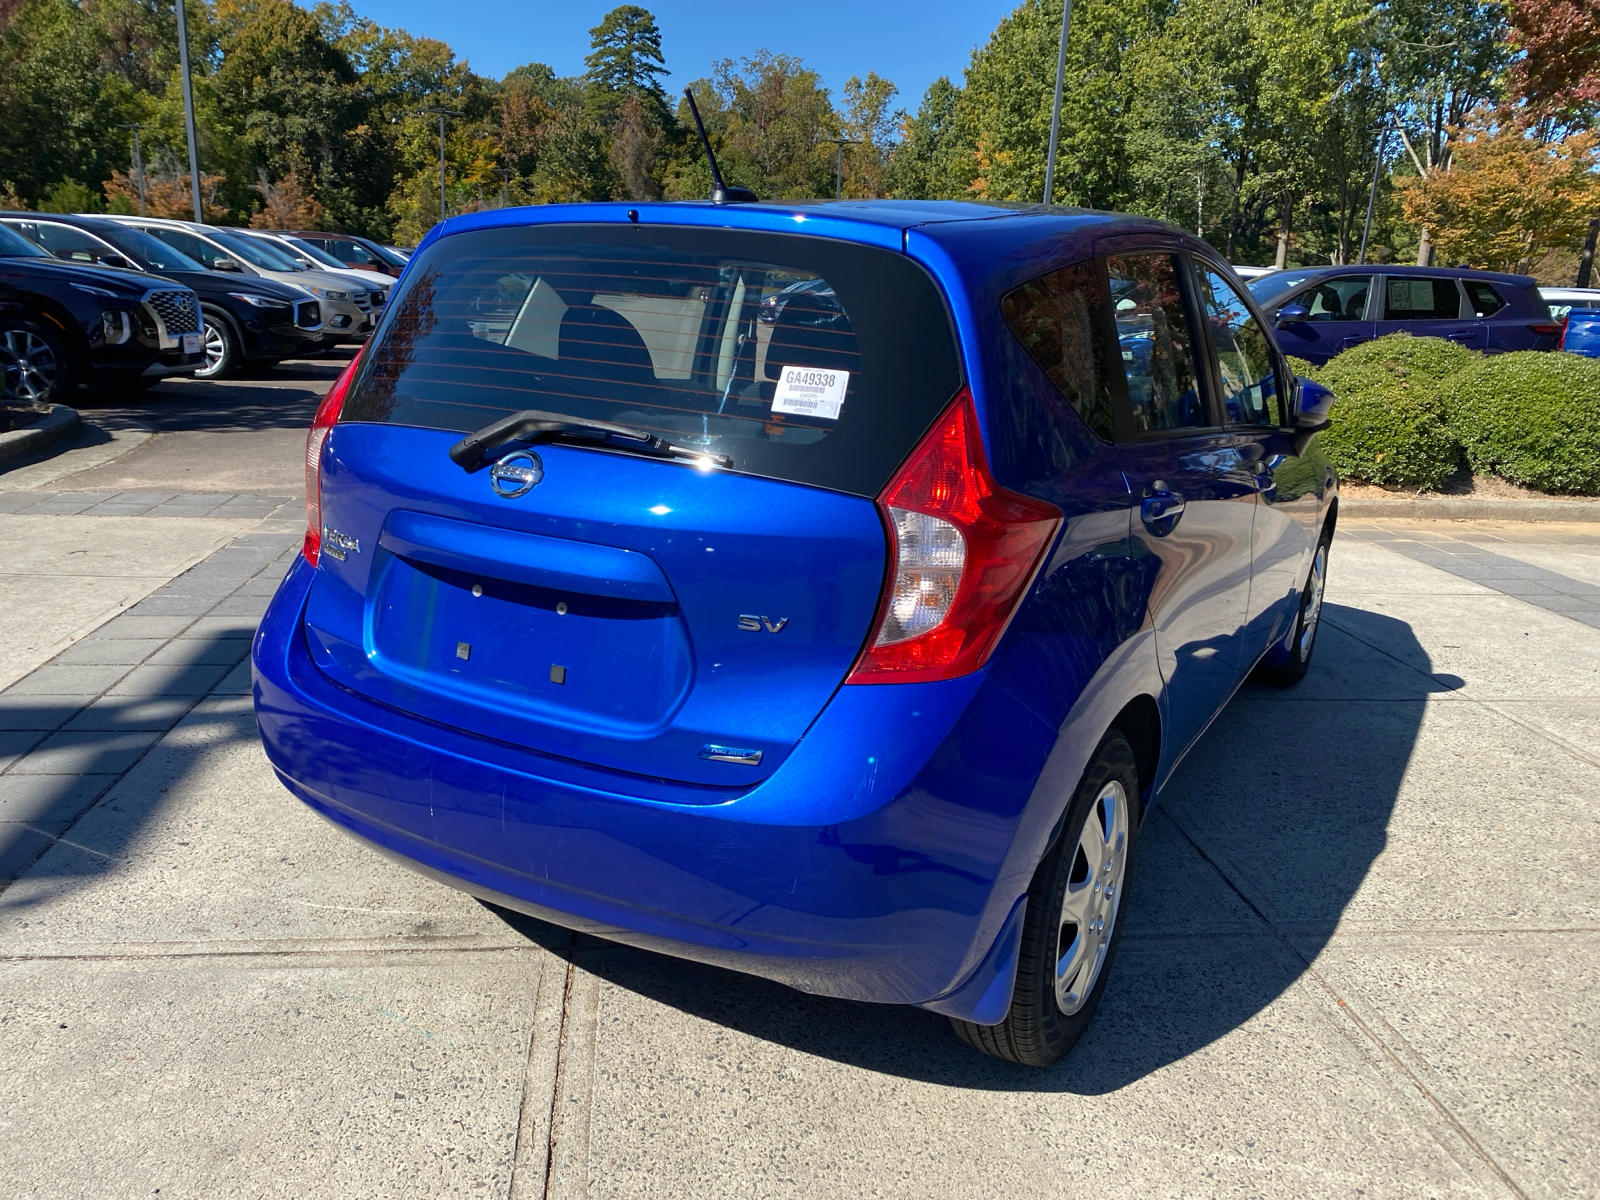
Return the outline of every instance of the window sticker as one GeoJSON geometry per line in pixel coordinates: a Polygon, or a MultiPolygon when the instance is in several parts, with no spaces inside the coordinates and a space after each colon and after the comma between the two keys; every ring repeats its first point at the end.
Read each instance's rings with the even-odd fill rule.
{"type": "Polygon", "coordinates": [[[825,370],[787,364],[773,394],[772,412],[834,420],[838,420],[851,372],[840,370],[825,370]]]}
{"type": "Polygon", "coordinates": [[[1422,310],[1432,310],[1434,306],[1434,292],[1432,280],[1423,279],[1415,280],[1400,279],[1389,281],[1389,307],[1399,310],[1417,311],[1422,310]]]}

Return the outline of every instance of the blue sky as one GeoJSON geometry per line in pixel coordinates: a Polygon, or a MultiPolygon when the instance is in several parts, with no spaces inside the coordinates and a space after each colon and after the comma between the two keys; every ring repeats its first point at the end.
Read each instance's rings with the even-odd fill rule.
{"type": "MultiPolygon", "coordinates": [[[[763,48],[798,56],[819,73],[837,98],[847,77],[873,70],[900,86],[896,105],[914,109],[929,83],[944,73],[958,81],[974,47],[982,43],[1017,0],[920,0],[916,3],[875,0],[809,0],[799,4],[772,0],[644,0],[662,29],[664,53],[676,88],[708,73],[714,58],[747,56],[763,48]]],[[[352,0],[355,10],[381,23],[444,40],[480,74],[497,77],[525,62],[542,60],[562,75],[581,73],[588,48],[588,32],[614,4],[584,0],[470,0],[457,4],[403,0],[352,0]]]]}

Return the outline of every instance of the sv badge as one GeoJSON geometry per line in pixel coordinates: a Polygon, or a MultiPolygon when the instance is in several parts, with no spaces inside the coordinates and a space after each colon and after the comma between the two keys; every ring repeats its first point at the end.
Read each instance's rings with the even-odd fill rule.
{"type": "Polygon", "coordinates": [[[745,614],[738,617],[738,626],[741,631],[759,632],[763,630],[772,634],[776,634],[782,631],[789,621],[786,617],[773,620],[765,616],[745,614]]]}

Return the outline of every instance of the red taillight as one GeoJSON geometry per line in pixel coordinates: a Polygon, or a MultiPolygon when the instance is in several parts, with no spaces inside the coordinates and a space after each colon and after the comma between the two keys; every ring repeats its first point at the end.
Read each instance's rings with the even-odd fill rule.
{"type": "Polygon", "coordinates": [[[1534,323],[1527,326],[1531,331],[1539,335],[1547,336],[1560,334],[1564,331],[1561,325],[1553,323],[1534,323]]]}
{"type": "Polygon", "coordinates": [[[305,467],[305,492],[307,527],[302,549],[303,555],[312,566],[318,565],[321,544],[320,461],[323,448],[333,426],[337,423],[351,382],[361,359],[362,352],[358,351],[319,404],[307,436],[305,467]]]}
{"type": "Polygon", "coordinates": [[[1561,324],[1561,335],[1558,344],[1558,350],[1564,351],[1567,333],[1570,328],[1570,316],[1564,318],[1561,324]]]}
{"type": "Polygon", "coordinates": [[[869,645],[846,682],[854,684],[934,681],[961,676],[983,665],[1020,602],[1060,524],[1062,515],[1056,507],[1002,488],[988,471],[972,396],[964,389],[931,429],[877,500],[890,540],[891,569],[869,645]]]}

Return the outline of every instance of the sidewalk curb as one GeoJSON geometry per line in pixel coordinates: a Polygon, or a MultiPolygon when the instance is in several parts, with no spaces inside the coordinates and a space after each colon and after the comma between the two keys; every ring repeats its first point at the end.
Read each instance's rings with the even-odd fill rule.
{"type": "Polygon", "coordinates": [[[0,464],[29,456],[40,450],[68,437],[80,429],[81,421],[77,410],[68,406],[52,404],[44,419],[37,424],[23,429],[0,433],[0,464]]]}
{"type": "Polygon", "coordinates": [[[1344,519],[1401,519],[1600,523],[1600,501],[1516,500],[1463,500],[1440,497],[1425,497],[1409,499],[1392,499],[1340,497],[1339,516],[1344,519]]]}

